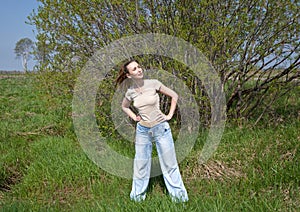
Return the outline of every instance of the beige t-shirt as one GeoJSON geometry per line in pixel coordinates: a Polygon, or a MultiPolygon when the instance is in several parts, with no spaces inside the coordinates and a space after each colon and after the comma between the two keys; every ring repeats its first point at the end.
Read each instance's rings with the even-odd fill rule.
{"type": "Polygon", "coordinates": [[[159,90],[162,85],[160,81],[152,79],[148,79],[150,80],[144,80],[144,84],[142,87],[142,92],[138,92],[135,88],[131,87],[126,92],[125,96],[129,101],[133,101],[133,106],[137,109],[139,114],[141,118],[140,124],[149,127],[151,127],[155,125],[164,121],[165,121],[165,117],[161,110],[160,109],[160,99],[158,93],[159,90]]]}

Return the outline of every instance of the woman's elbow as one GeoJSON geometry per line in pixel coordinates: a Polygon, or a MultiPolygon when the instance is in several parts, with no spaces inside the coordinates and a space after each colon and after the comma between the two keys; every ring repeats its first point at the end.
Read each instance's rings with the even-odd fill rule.
{"type": "Polygon", "coordinates": [[[130,108],[122,105],[122,107],[121,107],[124,112],[128,112],[126,111],[130,108]]]}
{"type": "Polygon", "coordinates": [[[172,98],[173,100],[177,102],[178,98],[179,98],[178,94],[174,92],[174,94],[172,98]]]}

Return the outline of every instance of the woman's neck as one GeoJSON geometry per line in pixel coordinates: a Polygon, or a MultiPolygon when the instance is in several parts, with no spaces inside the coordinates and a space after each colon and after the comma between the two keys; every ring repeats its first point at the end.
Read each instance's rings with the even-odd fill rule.
{"type": "Polygon", "coordinates": [[[133,85],[136,87],[142,87],[144,84],[144,79],[133,79],[133,85]]]}

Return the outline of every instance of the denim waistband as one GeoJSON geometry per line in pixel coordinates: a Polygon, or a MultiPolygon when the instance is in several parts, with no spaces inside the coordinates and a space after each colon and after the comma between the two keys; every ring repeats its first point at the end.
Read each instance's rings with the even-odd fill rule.
{"type": "Polygon", "coordinates": [[[140,124],[142,126],[146,127],[151,128],[155,126],[164,122],[165,122],[165,120],[157,121],[150,122],[146,122],[142,120],[137,123],[140,124]]]}
{"type": "Polygon", "coordinates": [[[140,127],[146,129],[144,130],[148,129],[149,129],[149,130],[160,126],[165,124],[166,123],[168,122],[166,121],[162,121],[164,122],[159,122],[154,125],[147,124],[145,126],[143,121],[142,123],[140,122],[137,123],[137,127],[140,127]]]}
{"type": "Polygon", "coordinates": [[[156,136],[160,136],[164,135],[168,130],[169,132],[170,127],[167,121],[164,121],[152,127],[146,127],[138,123],[136,127],[137,135],[150,135],[151,137],[156,136]]]}

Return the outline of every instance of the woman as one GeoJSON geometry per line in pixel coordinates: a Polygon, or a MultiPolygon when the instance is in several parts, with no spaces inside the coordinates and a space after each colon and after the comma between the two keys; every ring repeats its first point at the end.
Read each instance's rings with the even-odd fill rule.
{"type": "Polygon", "coordinates": [[[130,85],[126,93],[122,103],[122,110],[132,119],[137,122],[136,130],[134,168],[132,189],[130,194],[130,198],[135,201],[143,201],[146,197],[146,192],[150,178],[152,146],[152,141],[155,142],[162,171],[165,184],[170,195],[173,201],[178,202],[184,202],[188,201],[188,197],[187,192],[181,178],[178,165],[176,158],[173,140],[170,127],[167,121],[171,119],[174,113],[176,107],[178,96],[174,91],[165,86],[157,80],[145,80],[143,77],[143,70],[136,60],[130,60],[121,67],[119,75],[116,81],[119,85],[123,83],[124,80],[130,80],[130,85]],[[164,94],[172,98],[169,112],[167,115],[163,114],[159,107],[159,96],[157,92],[164,94]],[[134,106],[138,111],[138,115],[133,112],[129,107],[132,101],[134,106]]]}

